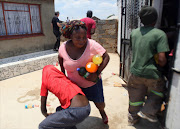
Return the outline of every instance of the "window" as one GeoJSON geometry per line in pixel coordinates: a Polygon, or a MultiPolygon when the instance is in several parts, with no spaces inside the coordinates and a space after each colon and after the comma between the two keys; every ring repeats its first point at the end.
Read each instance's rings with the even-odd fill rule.
{"type": "Polygon", "coordinates": [[[29,35],[33,34],[42,33],[41,23],[40,16],[40,7],[41,6],[37,5],[14,3],[0,2],[0,38],[1,36],[20,35],[29,35]]]}

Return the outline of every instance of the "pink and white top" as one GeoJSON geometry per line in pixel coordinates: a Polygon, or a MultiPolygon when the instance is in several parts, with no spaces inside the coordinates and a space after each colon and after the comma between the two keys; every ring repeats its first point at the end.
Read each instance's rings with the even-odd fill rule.
{"type": "Polygon", "coordinates": [[[72,59],[68,54],[66,50],[66,42],[65,42],[60,46],[59,51],[59,55],[62,59],[63,57],[63,65],[67,72],[68,77],[71,81],[75,83],[79,86],[83,88],[85,88],[93,86],[96,83],[87,80],[79,75],[77,69],[77,68],[84,67],[85,67],[87,63],[92,61],[92,57],[97,54],[101,55],[102,56],[106,51],[101,45],[94,40],[90,39],[88,39],[86,48],[84,52],[79,59],[75,60],[72,59]]]}

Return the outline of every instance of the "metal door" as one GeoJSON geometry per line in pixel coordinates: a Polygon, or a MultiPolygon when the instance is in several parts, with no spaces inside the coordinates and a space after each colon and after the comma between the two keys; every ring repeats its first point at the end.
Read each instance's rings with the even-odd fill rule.
{"type": "Polygon", "coordinates": [[[151,5],[152,3],[152,1],[150,0],[121,0],[121,10],[122,8],[121,15],[121,32],[120,38],[121,36],[120,51],[120,72],[119,74],[121,78],[125,81],[127,81],[130,72],[131,56],[131,52],[129,47],[130,43],[130,34],[132,30],[133,29],[137,28],[141,26],[140,20],[138,16],[138,13],[142,6],[147,5],[151,5]]]}

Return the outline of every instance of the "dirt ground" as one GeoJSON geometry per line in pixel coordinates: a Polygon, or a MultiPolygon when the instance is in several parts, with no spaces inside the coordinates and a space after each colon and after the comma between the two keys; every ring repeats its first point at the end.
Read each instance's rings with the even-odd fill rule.
{"type": "MultiPolygon", "coordinates": [[[[34,72],[26,74],[12,78],[6,80],[0,81],[0,129],[37,129],[39,124],[45,117],[41,114],[40,107],[40,89],[41,85],[42,69],[34,72]],[[25,109],[25,104],[32,104],[36,107],[29,109],[25,109]]],[[[104,125],[97,109],[94,104],[90,101],[91,107],[91,111],[90,116],[81,123],[77,125],[77,129],[150,129],[154,128],[155,129],[159,129],[159,123],[152,124],[145,120],[141,120],[140,123],[135,126],[128,126],[127,122],[128,106],[128,94],[126,88],[120,86],[120,84],[125,84],[118,75],[119,73],[119,58],[118,54],[109,53],[110,57],[110,61],[108,65],[105,69],[102,74],[104,88],[104,92],[106,107],[105,109],[107,113],[109,120],[109,125],[104,125]]],[[[56,108],[59,104],[58,100],[53,94],[49,94],[48,99],[47,106],[48,112],[54,112],[56,108]]],[[[56,67],[59,69],[59,66],[56,67]]]]}

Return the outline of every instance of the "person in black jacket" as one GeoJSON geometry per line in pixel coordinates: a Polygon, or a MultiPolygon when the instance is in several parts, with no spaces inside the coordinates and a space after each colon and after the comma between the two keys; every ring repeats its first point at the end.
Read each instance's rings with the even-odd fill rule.
{"type": "Polygon", "coordinates": [[[54,51],[58,51],[60,44],[60,38],[61,34],[59,30],[60,27],[62,27],[60,23],[61,23],[59,19],[60,18],[58,18],[60,13],[59,12],[55,12],[55,15],[52,19],[51,25],[53,28],[53,32],[56,37],[56,39],[57,39],[53,49],[54,51]]]}

